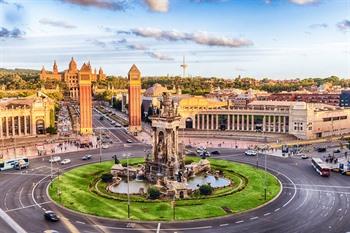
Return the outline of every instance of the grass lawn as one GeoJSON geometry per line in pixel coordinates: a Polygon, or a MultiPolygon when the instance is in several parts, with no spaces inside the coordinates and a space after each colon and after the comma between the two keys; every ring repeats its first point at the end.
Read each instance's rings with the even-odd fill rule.
{"type": "MultiPolygon", "coordinates": [[[[224,169],[225,176],[237,182],[237,178],[232,172],[239,173],[248,179],[246,186],[243,190],[232,194],[204,199],[180,200],[176,201],[176,220],[186,220],[222,216],[227,214],[224,209],[231,209],[233,213],[244,211],[258,206],[265,203],[264,196],[264,180],[265,172],[248,165],[215,159],[209,159],[213,169],[224,169]]],[[[101,216],[120,219],[127,219],[127,202],[103,197],[91,191],[90,186],[96,178],[101,174],[109,171],[114,162],[110,161],[108,162],[98,163],[86,165],[76,168],[65,173],[58,179],[56,178],[50,186],[49,191],[50,196],[58,203],[66,207],[81,212],[101,216]],[[61,192],[61,196],[57,195],[58,188],[61,192]]],[[[173,211],[170,201],[157,201],[155,202],[131,202],[131,218],[137,220],[173,220],[173,211]]],[[[268,173],[266,173],[267,187],[267,200],[271,199],[278,194],[280,187],[279,183],[276,178],[268,173]]],[[[131,158],[129,161],[130,165],[142,162],[144,158],[131,158]]],[[[195,161],[199,159],[191,157],[190,159],[195,161]]],[[[221,194],[219,189],[216,194],[221,194]]]]}

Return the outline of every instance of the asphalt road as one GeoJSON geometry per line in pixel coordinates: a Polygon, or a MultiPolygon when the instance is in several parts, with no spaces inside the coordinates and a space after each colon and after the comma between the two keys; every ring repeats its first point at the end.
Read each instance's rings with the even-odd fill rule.
{"type": "MultiPolygon", "coordinates": [[[[229,233],[236,232],[328,232],[345,233],[350,231],[350,186],[349,177],[333,173],[329,178],[320,177],[312,168],[309,160],[304,160],[293,158],[267,157],[267,168],[279,178],[283,186],[283,190],[280,196],[273,202],[265,206],[249,212],[219,218],[196,221],[178,222],[137,222],[119,221],[88,216],[77,213],[61,208],[50,202],[46,194],[46,189],[50,179],[50,165],[47,158],[31,160],[30,168],[22,171],[0,172],[0,208],[29,233],[39,233],[48,230],[56,230],[60,232],[82,232],[86,233],[101,232],[156,232],[159,227],[159,232],[211,232],[229,233]],[[47,222],[43,218],[43,213],[45,209],[55,210],[61,217],[61,221],[56,223],[47,222]]],[[[102,151],[101,160],[111,160],[113,154],[129,153],[133,156],[143,156],[150,147],[139,143],[122,143],[129,139],[136,139],[119,129],[111,129],[112,133],[120,140],[111,147],[102,151]]],[[[88,151],[94,158],[90,161],[82,161],[81,157],[88,153],[83,151],[61,155],[62,159],[70,158],[73,163],[66,165],[55,165],[53,170],[62,169],[69,169],[73,166],[100,161],[99,149],[88,151]]],[[[248,157],[243,155],[243,151],[226,149],[221,149],[221,155],[214,157],[257,165],[257,157],[248,157]]],[[[9,226],[0,220],[0,232],[13,232],[9,226]]],[[[100,124],[106,127],[110,126],[108,122],[99,122],[95,119],[93,124],[100,124]]],[[[259,157],[259,165],[263,165],[264,155],[259,157]]]]}

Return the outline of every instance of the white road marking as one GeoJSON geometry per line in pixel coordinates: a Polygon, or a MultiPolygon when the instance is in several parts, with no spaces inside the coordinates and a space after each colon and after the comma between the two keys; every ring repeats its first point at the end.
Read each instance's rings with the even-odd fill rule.
{"type": "Polygon", "coordinates": [[[271,214],[270,212],[266,213],[265,212],[264,216],[267,216],[271,214]]]}
{"type": "Polygon", "coordinates": [[[252,220],[258,219],[258,217],[256,216],[249,219],[252,220]]]}
{"type": "Polygon", "coordinates": [[[85,222],[77,221],[76,222],[76,223],[81,224],[87,224],[85,222]]]}
{"type": "Polygon", "coordinates": [[[230,225],[226,223],[227,224],[222,224],[218,225],[221,227],[230,225]]]}
{"type": "Polygon", "coordinates": [[[0,208],[0,216],[14,231],[18,233],[26,233],[26,231],[16,222],[0,208]]]}
{"type": "Polygon", "coordinates": [[[24,188],[22,187],[19,194],[19,201],[22,208],[24,207],[23,202],[22,204],[21,196],[24,188]]]}
{"type": "Polygon", "coordinates": [[[159,233],[160,231],[160,227],[161,223],[158,223],[157,230],[156,232],[159,233]]]}
{"type": "Polygon", "coordinates": [[[280,208],[278,208],[273,211],[276,212],[280,210],[280,208]]]}
{"type": "MultiPolygon", "coordinates": [[[[34,205],[30,205],[18,208],[10,209],[9,209],[4,212],[8,212],[20,210],[28,208],[37,206],[37,204],[32,204],[34,205]]],[[[40,205],[46,204],[52,202],[50,201],[45,201],[47,202],[37,203],[40,205]]],[[[43,207],[42,209],[44,209],[43,207]]]]}
{"type": "Polygon", "coordinates": [[[235,224],[243,223],[245,221],[241,220],[234,223],[237,223],[235,224]]]}

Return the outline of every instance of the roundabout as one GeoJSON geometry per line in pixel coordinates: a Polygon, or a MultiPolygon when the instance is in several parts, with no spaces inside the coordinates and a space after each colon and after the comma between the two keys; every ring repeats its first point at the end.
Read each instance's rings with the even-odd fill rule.
{"type": "MultiPolygon", "coordinates": [[[[219,170],[223,171],[224,176],[231,181],[231,185],[221,188],[216,188],[211,195],[205,195],[195,192],[187,198],[175,200],[175,210],[173,200],[164,198],[156,200],[152,200],[147,197],[147,192],[143,195],[131,195],[130,216],[130,220],[153,221],[189,220],[218,217],[232,214],[236,214],[256,208],[268,202],[280,194],[280,184],[276,177],[259,169],[245,164],[230,162],[219,159],[209,159],[213,170],[219,170]],[[265,187],[265,177],[267,190],[266,201],[264,196],[265,187]]],[[[100,180],[101,174],[109,172],[114,162],[109,161],[107,162],[89,164],[70,170],[54,180],[49,186],[48,191],[55,203],[69,209],[86,214],[104,217],[127,220],[127,195],[111,193],[107,190],[108,184],[100,180]]],[[[134,158],[130,160],[130,164],[135,165],[143,162],[143,158],[134,158]]],[[[189,158],[190,161],[198,161],[198,158],[189,158]]]]}

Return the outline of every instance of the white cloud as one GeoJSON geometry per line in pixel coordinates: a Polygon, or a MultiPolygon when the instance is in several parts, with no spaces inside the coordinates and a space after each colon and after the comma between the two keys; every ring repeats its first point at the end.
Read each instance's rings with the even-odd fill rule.
{"type": "Polygon", "coordinates": [[[164,60],[171,61],[175,59],[164,54],[158,52],[154,52],[148,51],[150,52],[146,52],[144,53],[150,56],[150,57],[155,58],[160,60],[164,60]]]}
{"type": "Polygon", "coordinates": [[[49,25],[55,27],[65,28],[70,29],[76,28],[76,26],[65,22],[64,21],[54,20],[46,18],[42,18],[44,19],[40,19],[39,22],[40,23],[45,25],[49,25]]]}
{"type": "Polygon", "coordinates": [[[350,30],[350,20],[344,20],[340,22],[337,24],[338,29],[343,31],[347,31],[350,30]]]}
{"type": "Polygon", "coordinates": [[[153,38],[160,40],[177,41],[191,41],[198,44],[211,46],[228,47],[242,47],[254,45],[252,41],[244,39],[230,38],[222,36],[215,36],[211,35],[206,32],[200,32],[190,33],[182,32],[174,30],[166,31],[155,28],[138,28],[133,30],[132,28],[131,33],[137,36],[153,38]]]}
{"type": "Polygon", "coordinates": [[[290,2],[298,5],[303,5],[314,4],[320,1],[318,0],[289,0],[290,2]]]}
{"type": "Polygon", "coordinates": [[[146,5],[148,6],[150,10],[156,12],[160,12],[165,13],[163,12],[168,12],[169,8],[169,0],[145,0],[146,5]]]}

